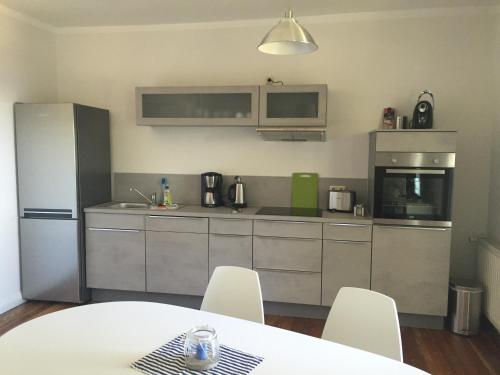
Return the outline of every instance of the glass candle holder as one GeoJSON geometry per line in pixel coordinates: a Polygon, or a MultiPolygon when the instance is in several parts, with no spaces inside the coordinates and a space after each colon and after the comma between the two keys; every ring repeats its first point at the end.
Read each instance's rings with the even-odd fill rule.
{"type": "Polygon", "coordinates": [[[190,330],[186,335],[184,346],[184,351],[186,367],[193,370],[207,370],[213,368],[218,364],[220,357],[220,349],[217,335],[214,328],[207,326],[197,326],[190,330]]]}

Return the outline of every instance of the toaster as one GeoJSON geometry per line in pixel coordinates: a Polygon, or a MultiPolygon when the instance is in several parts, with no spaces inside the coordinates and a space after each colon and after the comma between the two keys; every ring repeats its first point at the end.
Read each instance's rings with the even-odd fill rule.
{"type": "Polygon", "coordinates": [[[329,202],[328,209],[329,211],[348,212],[353,212],[355,204],[356,198],[356,193],[350,190],[346,190],[346,188],[342,186],[330,186],[329,195],[329,202]]]}

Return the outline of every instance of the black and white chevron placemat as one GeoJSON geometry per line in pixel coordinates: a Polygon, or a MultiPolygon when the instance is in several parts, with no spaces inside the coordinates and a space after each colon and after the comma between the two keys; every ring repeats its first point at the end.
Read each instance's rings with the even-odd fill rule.
{"type": "Polygon", "coordinates": [[[184,342],[185,334],[177,337],[161,347],[132,364],[131,367],[144,373],[150,375],[189,375],[193,374],[214,375],[244,375],[248,374],[262,362],[263,358],[246,353],[229,347],[224,345],[220,345],[220,360],[216,367],[206,371],[198,371],[187,369],[185,365],[184,352],[184,342]]]}

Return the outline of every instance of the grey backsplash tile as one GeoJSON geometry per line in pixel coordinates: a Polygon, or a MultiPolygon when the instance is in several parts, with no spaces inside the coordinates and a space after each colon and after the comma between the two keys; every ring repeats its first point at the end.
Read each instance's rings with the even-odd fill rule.
{"type": "Polygon", "coordinates": [[[186,204],[199,204],[200,200],[200,175],[174,174],[156,174],[134,173],[114,173],[113,201],[118,201],[137,202],[145,200],[136,193],[128,191],[130,187],[136,187],[148,196],[152,193],[160,194],[161,190],[161,178],[167,175],[173,196],[175,202],[186,204]]]}
{"type": "MultiPolygon", "coordinates": [[[[161,191],[160,183],[162,176],[167,176],[169,181],[174,201],[178,203],[200,205],[200,175],[176,174],[118,173],[114,173],[113,201],[139,202],[144,200],[134,192],[128,191],[131,186],[139,189],[149,196],[153,191],[159,195],[161,191]]],[[[245,186],[245,194],[249,206],[271,206],[286,207],[290,205],[291,197],[291,177],[257,176],[241,176],[245,186]]],[[[328,202],[328,189],[330,185],[342,185],[356,192],[358,203],[366,203],[367,195],[367,179],[343,178],[319,178],[319,208],[327,208],[328,202]]],[[[233,183],[234,176],[223,175],[223,194],[227,194],[228,186],[233,183]]]]}

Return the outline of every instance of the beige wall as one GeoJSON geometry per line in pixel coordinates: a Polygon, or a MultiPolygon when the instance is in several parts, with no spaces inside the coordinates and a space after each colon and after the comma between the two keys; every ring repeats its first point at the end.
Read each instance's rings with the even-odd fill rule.
{"type": "Polygon", "coordinates": [[[500,245],[500,119],[496,125],[493,141],[493,148],[491,168],[490,200],[489,205],[488,239],[500,245]]]}
{"type": "MultiPolygon", "coordinates": [[[[13,113],[13,104],[17,101],[47,101],[54,100],[56,96],[55,38],[52,33],[31,25],[14,17],[12,13],[0,8],[0,181],[1,185],[0,204],[0,313],[12,307],[21,302],[19,274],[17,203],[15,165],[13,113]]],[[[36,182],[32,186],[36,194],[36,182]]]]}
{"type": "Polygon", "coordinates": [[[230,174],[287,176],[294,171],[315,171],[324,177],[367,177],[368,132],[379,127],[383,107],[394,106],[403,114],[410,114],[420,90],[430,88],[437,97],[436,128],[459,130],[456,178],[452,272],[466,277],[474,273],[474,247],[467,242],[469,236],[486,232],[489,182],[490,137],[494,111],[490,81],[493,68],[492,50],[494,17],[491,10],[449,10],[334,16],[301,19],[320,45],[319,51],[312,55],[289,57],[266,56],[257,52],[255,45],[276,20],[205,25],[182,25],[158,27],[76,30],[64,31],[57,37],[59,94],[60,99],[110,108],[112,116],[112,160],[114,172],[199,173],[210,169],[230,174]],[[328,141],[324,143],[271,143],[261,141],[254,129],[192,128],[165,128],[139,127],[135,125],[134,87],[165,85],[230,85],[263,84],[268,75],[289,83],[327,83],[329,87],[328,114],[328,141]]]}
{"type": "Polygon", "coordinates": [[[496,121],[494,127],[494,131],[492,151],[491,172],[489,214],[488,237],[493,241],[500,245],[500,13],[498,11],[496,21],[495,46],[495,62],[494,77],[496,85],[496,90],[494,107],[496,110],[496,121]]]}

